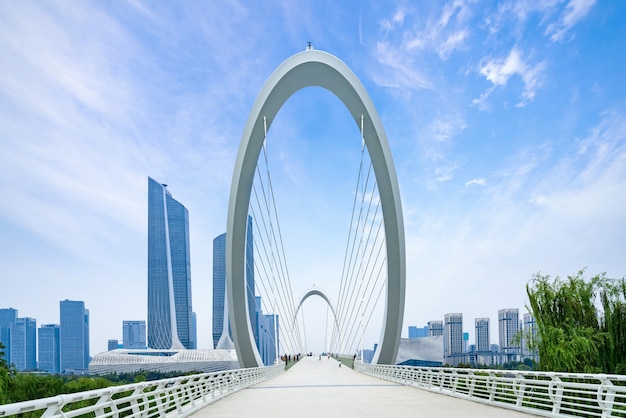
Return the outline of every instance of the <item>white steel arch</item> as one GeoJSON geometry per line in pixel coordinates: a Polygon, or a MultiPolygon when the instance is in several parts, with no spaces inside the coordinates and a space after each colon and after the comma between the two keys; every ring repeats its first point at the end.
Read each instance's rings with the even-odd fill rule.
{"type": "Polygon", "coordinates": [[[327,89],[343,102],[360,128],[369,152],[379,191],[385,228],[387,259],[387,287],[385,315],[380,341],[373,363],[394,365],[400,340],[405,300],[405,278],[406,272],[404,228],[399,189],[391,154],[383,127],[374,105],[361,82],[345,63],[329,53],[315,50],[308,50],[292,56],[282,63],[267,80],[253,106],[245,127],[236,160],[229,202],[226,243],[226,276],[230,309],[229,314],[234,342],[241,367],[258,367],[263,365],[254,341],[246,304],[245,257],[246,222],[255,170],[266,133],[277,113],[288,98],[300,89],[310,86],[317,86],[327,89]]]}
{"type": "Polygon", "coordinates": [[[334,320],[336,329],[339,331],[339,324],[334,305],[331,300],[327,295],[321,288],[313,286],[314,287],[309,288],[300,299],[298,303],[297,308],[293,317],[293,323],[296,324],[297,316],[305,300],[312,296],[316,295],[321,297],[327,304],[331,311],[333,315],[334,320]]]}

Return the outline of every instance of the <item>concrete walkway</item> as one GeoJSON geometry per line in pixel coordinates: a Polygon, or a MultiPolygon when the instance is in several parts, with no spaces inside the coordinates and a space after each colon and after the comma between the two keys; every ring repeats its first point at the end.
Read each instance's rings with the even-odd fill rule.
{"type": "Polygon", "coordinates": [[[356,372],[348,367],[340,367],[337,361],[323,357],[320,361],[317,357],[306,357],[287,371],[274,378],[230,395],[206,407],[192,415],[194,418],[211,417],[388,417],[528,417],[532,415],[459,399],[375,378],[356,372]]]}

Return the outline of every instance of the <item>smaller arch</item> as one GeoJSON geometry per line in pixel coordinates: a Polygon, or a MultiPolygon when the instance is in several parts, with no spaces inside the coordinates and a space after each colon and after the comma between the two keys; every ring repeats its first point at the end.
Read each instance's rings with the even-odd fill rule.
{"type": "Polygon", "coordinates": [[[297,318],[298,313],[301,307],[305,300],[312,296],[319,296],[324,299],[327,304],[331,310],[335,323],[338,333],[340,329],[338,321],[334,306],[330,299],[322,289],[314,285],[306,291],[302,297],[301,297],[294,315],[293,319],[292,324],[295,325],[297,318]]]}

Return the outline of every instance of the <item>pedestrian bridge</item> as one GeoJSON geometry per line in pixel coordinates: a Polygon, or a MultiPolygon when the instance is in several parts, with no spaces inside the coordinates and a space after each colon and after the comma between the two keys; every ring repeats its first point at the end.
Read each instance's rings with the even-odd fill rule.
{"type": "Polygon", "coordinates": [[[339,367],[339,362],[331,358],[314,356],[304,358],[286,372],[266,381],[249,387],[210,405],[193,414],[194,418],[222,416],[291,417],[382,417],[386,416],[405,417],[423,416],[428,417],[522,417],[530,415],[523,413],[451,397],[366,375],[345,366],[339,367]]]}
{"type": "Polygon", "coordinates": [[[250,368],[208,373],[114,387],[0,406],[0,417],[19,416],[31,412],[43,417],[174,417],[253,416],[257,417],[306,416],[359,416],[502,417],[547,416],[626,417],[626,376],[606,375],[413,367],[355,363],[355,371],[331,357],[304,357],[286,372],[284,364],[258,368],[250,368]]]}

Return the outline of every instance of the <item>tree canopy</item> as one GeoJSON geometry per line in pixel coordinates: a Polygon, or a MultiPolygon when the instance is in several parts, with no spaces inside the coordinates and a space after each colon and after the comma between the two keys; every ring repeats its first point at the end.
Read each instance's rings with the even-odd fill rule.
{"type": "Polygon", "coordinates": [[[603,273],[585,280],[585,271],[581,270],[575,275],[562,279],[558,277],[553,278],[536,273],[527,285],[530,307],[536,326],[536,337],[531,339],[531,346],[539,351],[539,368],[546,371],[626,374],[626,283],[624,279],[610,279],[603,273]]]}

